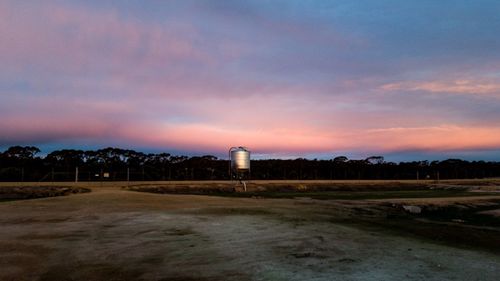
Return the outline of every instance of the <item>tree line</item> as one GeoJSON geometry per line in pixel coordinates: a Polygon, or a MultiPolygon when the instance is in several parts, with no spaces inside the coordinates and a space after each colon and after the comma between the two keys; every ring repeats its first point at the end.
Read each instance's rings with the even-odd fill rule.
{"type": "MultiPolygon", "coordinates": [[[[131,150],[110,147],[96,150],[84,150],[66,149],[53,151],[44,157],[38,156],[40,149],[33,146],[13,146],[0,153],[0,181],[66,181],[127,180],[135,181],[148,180],[229,180],[229,161],[210,155],[189,157],[173,155],[166,153],[144,153],[131,150]]],[[[468,161],[457,159],[450,159],[442,161],[416,161],[395,163],[385,161],[383,156],[372,156],[365,159],[349,159],[343,155],[326,160],[309,159],[301,158],[288,160],[276,159],[251,160],[251,179],[262,180],[335,180],[358,179],[463,179],[500,177],[500,162],[468,161]]]]}

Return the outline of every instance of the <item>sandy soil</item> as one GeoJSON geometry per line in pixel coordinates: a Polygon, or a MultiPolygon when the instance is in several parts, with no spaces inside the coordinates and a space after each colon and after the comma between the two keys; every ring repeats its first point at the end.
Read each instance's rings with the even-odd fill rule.
{"type": "MultiPolygon", "coordinates": [[[[497,280],[500,275],[500,256],[494,253],[468,247],[455,247],[375,227],[368,227],[345,221],[346,206],[361,206],[355,202],[338,202],[310,200],[231,198],[185,195],[170,195],[133,192],[104,184],[94,188],[92,193],[32,200],[0,202],[0,280],[497,280]]],[[[370,201],[362,204],[370,205],[379,203],[370,201]]]]}

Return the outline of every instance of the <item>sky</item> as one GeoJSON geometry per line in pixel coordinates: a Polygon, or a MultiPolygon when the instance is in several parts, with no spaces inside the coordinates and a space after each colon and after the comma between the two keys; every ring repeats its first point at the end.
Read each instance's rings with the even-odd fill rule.
{"type": "Polygon", "coordinates": [[[341,155],[359,159],[380,154],[393,161],[458,158],[473,160],[500,160],[500,1],[433,0],[309,1],[300,0],[250,1],[181,0],[177,1],[108,1],[102,0],[68,1],[18,1],[0,0],[0,150],[15,145],[34,145],[46,152],[65,148],[92,149],[110,146],[145,151],[193,155],[209,154],[224,157],[231,146],[246,146],[259,158],[295,158],[300,157],[326,159],[341,155]]]}

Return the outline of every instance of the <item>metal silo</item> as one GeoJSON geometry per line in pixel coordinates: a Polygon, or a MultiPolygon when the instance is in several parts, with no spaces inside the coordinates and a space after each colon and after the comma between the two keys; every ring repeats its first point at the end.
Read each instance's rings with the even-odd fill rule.
{"type": "Polygon", "coordinates": [[[236,172],[241,171],[245,171],[250,170],[250,151],[243,147],[237,147],[239,148],[234,148],[230,150],[231,168],[236,172]]]}
{"type": "Polygon", "coordinates": [[[246,190],[246,185],[242,180],[250,178],[250,152],[247,148],[243,147],[233,147],[229,149],[229,156],[230,162],[229,173],[231,180],[236,179],[245,185],[246,190]]]}

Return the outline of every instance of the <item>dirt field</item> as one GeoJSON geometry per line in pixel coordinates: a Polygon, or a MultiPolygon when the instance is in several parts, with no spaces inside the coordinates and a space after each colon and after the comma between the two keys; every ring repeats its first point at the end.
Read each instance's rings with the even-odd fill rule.
{"type": "MultiPolygon", "coordinates": [[[[477,212],[495,213],[500,196],[494,183],[486,184],[476,181],[462,184],[477,194],[450,198],[388,198],[349,200],[315,200],[307,196],[289,197],[285,199],[251,198],[147,193],[126,190],[127,183],[81,183],[77,186],[91,188],[93,192],[66,196],[27,200],[0,202],[0,280],[497,280],[500,275],[500,226],[494,215],[477,216],[477,212]],[[419,207],[422,212],[417,214],[409,213],[403,206],[419,207]],[[481,192],[486,185],[488,193],[481,192]]],[[[320,182],[257,182],[261,185],[295,184],[299,186],[312,186],[320,182]]],[[[224,182],[209,183],[181,182],[196,188],[205,185],[224,185],[224,182]]],[[[394,182],[360,182],[358,187],[390,184],[394,182]]],[[[175,183],[151,183],[151,186],[177,185],[175,183]]],[[[441,185],[458,185],[454,183],[440,182],[441,185]]],[[[334,184],[349,184],[343,181],[334,184]]]]}

